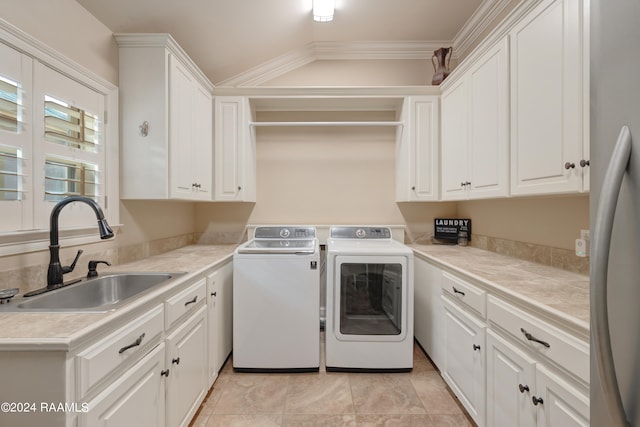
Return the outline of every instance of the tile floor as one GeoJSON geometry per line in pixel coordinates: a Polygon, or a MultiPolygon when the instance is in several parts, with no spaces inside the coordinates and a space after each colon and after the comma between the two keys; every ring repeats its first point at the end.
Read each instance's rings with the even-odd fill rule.
{"type": "Polygon", "coordinates": [[[192,422],[190,427],[279,426],[434,426],[470,427],[474,425],[448,388],[431,362],[416,344],[414,350],[414,367],[411,373],[379,374],[325,372],[323,361],[319,373],[271,374],[234,373],[231,360],[227,361],[215,384],[192,422]]]}

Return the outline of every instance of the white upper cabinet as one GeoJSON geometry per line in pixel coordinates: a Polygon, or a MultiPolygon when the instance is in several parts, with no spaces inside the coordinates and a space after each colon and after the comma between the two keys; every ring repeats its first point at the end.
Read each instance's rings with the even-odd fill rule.
{"type": "Polygon", "coordinates": [[[404,128],[398,142],[396,161],[396,201],[432,201],[438,199],[438,160],[439,138],[439,100],[437,96],[407,96],[404,101],[403,108],[404,128]]]}
{"type": "Polygon", "coordinates": [[[442,92],[442,107],[441,172],[442,176],[441,183],[442,188],[441,195],[442,200],[454,200],[465,199],[467,195],[468,160],[469,156],[468,149],[468,123],[469,119],[468,108],[468,82],[466,78],[462,78],[442,92]]]}
{"type": "Polygon", "coordinates": [[[442,200],[454,200],[509,196],[509,159],[508,130],[509,122],[507,41],[506,37],[493,46],[478,59],[458,78],[449,84],[443,84],[442,105],[442,200]]]}
{"type": "Polygon", "coordinates": [[[586,87],[588,83],[587,35],[582,0],[547,0],[542,2],[509,32],[511,63],[511,193],[517,195],[565,193],[588,191],[588,121],[586,117],[588,109],[588,97],[586,87]]]}
{"type": "Polygon", "coordinates": [[[122,162],[121,197],[127,199],[165,199],[212,200],[213,132],[212,92],[213,86],[170,36],[166,34],[121,34],[115,36],[119,46],[120,68],[121,130],[122,162]]]}
{"type": "Polygon", "coordinates": [[[219,201],[256,201],[256,181],[255,172],[256,168],[255,139],[251,137],[249,125],[249,103],[246,97],[228,96],[217,96],[214,101],[215,109],[215,193],[214,200],[219,201]]]}

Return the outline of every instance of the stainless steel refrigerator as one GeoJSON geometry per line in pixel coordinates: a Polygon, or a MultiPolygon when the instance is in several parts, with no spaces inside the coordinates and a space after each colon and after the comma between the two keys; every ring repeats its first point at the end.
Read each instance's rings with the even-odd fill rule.
{"type": "Polygon", "coordinates": [[[590,144],[591,154],[590,158],[591,284],[591,426],[640,426],[640,0],[590,0],[590,144]]]}

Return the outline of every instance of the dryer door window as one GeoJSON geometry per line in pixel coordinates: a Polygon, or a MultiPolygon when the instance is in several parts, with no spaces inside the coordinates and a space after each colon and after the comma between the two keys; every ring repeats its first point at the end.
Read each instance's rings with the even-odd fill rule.
{"type": "Polygon", "coordinates": [[[399,263],[345,263],[340,264],[339,317],[339,330],[341,335],[398,335],[402,334],[403,296],[403,266],[399,263]]]}

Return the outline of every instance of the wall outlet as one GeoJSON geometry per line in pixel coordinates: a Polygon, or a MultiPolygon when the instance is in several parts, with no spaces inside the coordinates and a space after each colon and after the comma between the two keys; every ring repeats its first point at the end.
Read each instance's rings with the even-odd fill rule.
{"type": "Polygon", "coordinates": [[[590,240],[590,230],[588,229],[581,229],[580,232],[580,239],[585,240],[590,240]]]}
{"type": "Polygon", "coordinates": [[[589,244],[589,240],[583,239],[576,239],[575,242],[575,250],[576,256],[583,257],[588,257],[589,255],[590,246],[589,244]]]}

